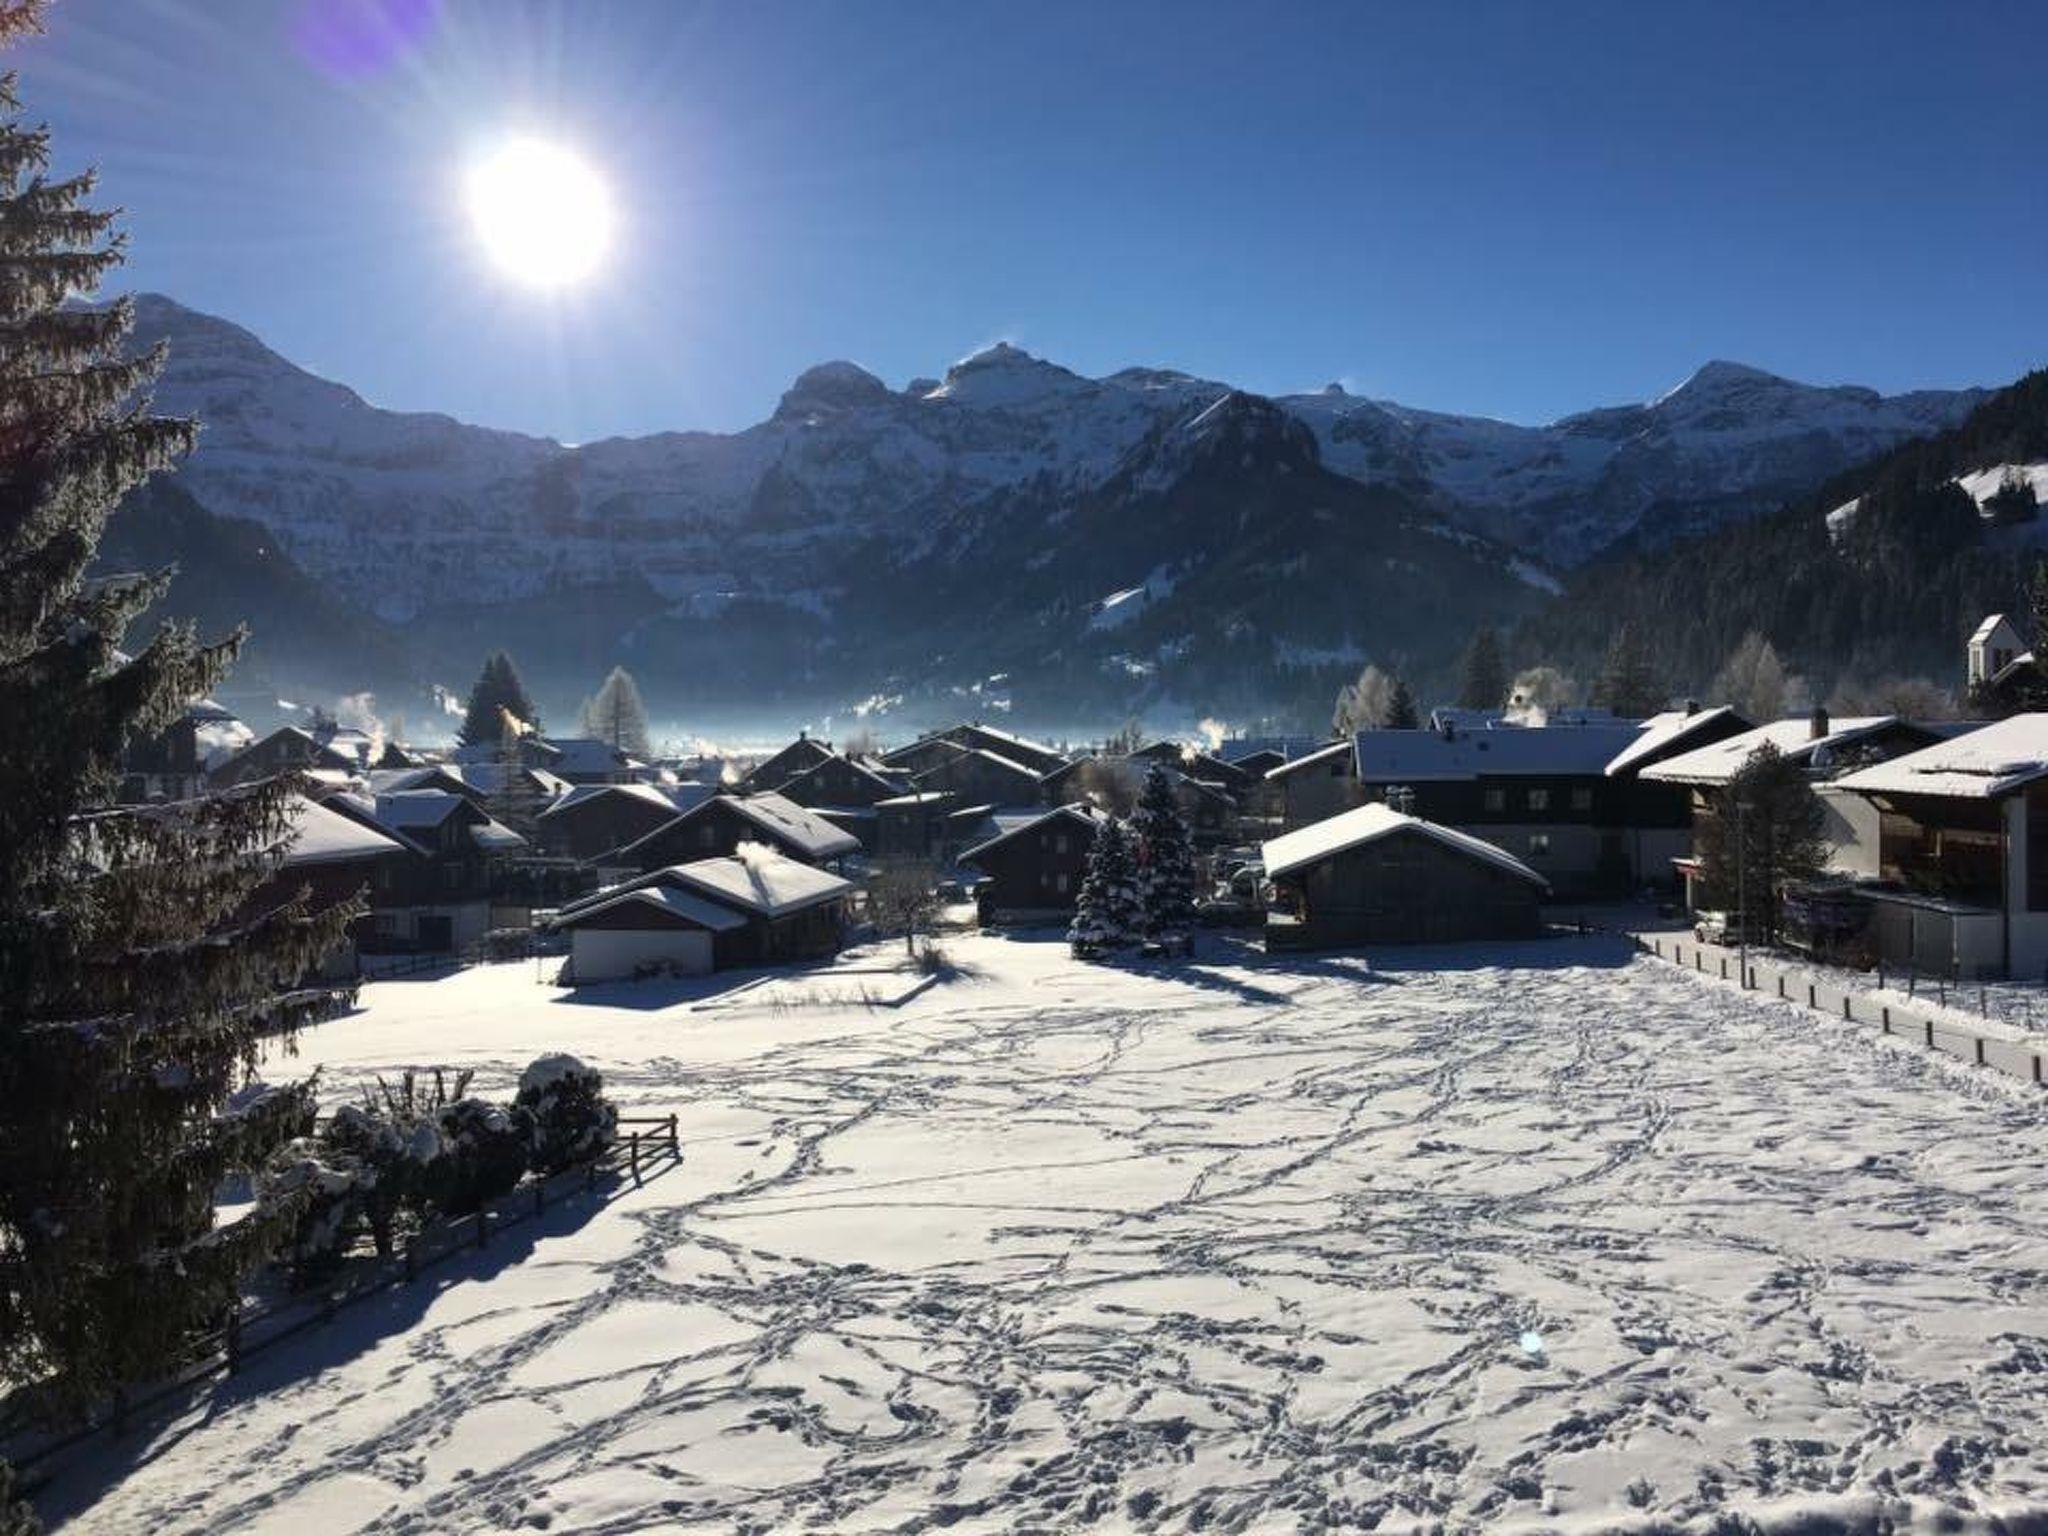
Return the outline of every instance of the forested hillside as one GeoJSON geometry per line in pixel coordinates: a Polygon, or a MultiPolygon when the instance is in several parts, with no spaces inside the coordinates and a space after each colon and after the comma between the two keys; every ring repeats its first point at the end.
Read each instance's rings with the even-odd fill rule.
{"type": "Polygon", "coordinates": [[[1823,698],[1833,689],[1917,674],[1952,688],[1960,684],[1963,640],[1985,612],[2024,609],[2027,579],[2048,535],[2033,489],[2014,475],[2002,493],[1985,491],[1987,472],[2048,462],[2048,369],[1999,392],[1953,430],[1901,445],[1774,514],[1692,537],[1653,553],[1617,555],[1575,573],[1563,598],[1523,622],[1516,651],[1590,674],[1613,633],[1630,621],[1647,640],[1659,671],[1673,690],[1700,689],[1747,632],[1760,631],[1823,698]],[[1971,476],[1977,495],[1958,481],[1971,476]]]}

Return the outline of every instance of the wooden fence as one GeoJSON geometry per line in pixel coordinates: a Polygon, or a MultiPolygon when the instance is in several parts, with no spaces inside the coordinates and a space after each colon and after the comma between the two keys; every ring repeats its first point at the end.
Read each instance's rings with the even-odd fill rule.
{"type": "Polygon", "coordinates": [[[1886,1035],[1915,1042],[1928,1049],[2038,1084],[2044,1082],[2044,1059],[2048,1053],[2037,1038],[2017,1040],[1972,1029],[1920,1009],[1888,1002],[1856,987],[1807,972],[1793,972],[1766,958],[1750,957],[1746,965],[1740,953],[1705,944],[1683,934],[1633,934],[1637,948],[1684,968],[1821,1011],[1843,1020],[1875,1027],[1886,1035]]]}
{"type": "Polygon", "coordinates": [[[19,1428],[7,1434],[13,1446],[0,1448],[19,1471],[28,1474],[97,1434],[123,1435],[137,1419],[216,1375],[233,1376],[252,1357],[310,1329],[331,1322],[342,1309],[397,1285],[408,1284],[457,1254],[487,1248],[493,1235],[535,1217],[577,1192],[594,1189],[602,1175],[630,1178],[636,1188],[650,1175],[681,1162],[677,1115],[619,1117],[620,1136],[603,1155],[581,1166],[529,1180],[474,1213],[436,1220],[408,1238],[400,1251],[388,1257],[363,1255],[346,1261],[343,1274],[315,1288],[269,1304],[239,1302],[220,1327],[195,1338],[187,1363],[167,1378],[140,1391],[119,1391],[80,1427],[42,1438],[19,1428]]]}

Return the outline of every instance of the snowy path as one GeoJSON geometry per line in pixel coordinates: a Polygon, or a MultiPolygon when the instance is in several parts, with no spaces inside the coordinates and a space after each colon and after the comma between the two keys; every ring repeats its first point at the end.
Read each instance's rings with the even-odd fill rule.
{"type": "Polygon", "coordinates": [[[519,966],[372,989],[369,1011],[307,1038],[333,1093],[370,1068],[446,1059],[506,1075],[543,1045],[594,1057],[633,1100],[682,1110],[688,1163],[477,1279],[420,1298],[374,1335],[345,1321],[126,1463],[66,1484],[76,1530],[281,1531],[957,1530],[1447,1528],[1706,1529],[1725,1511],[1814,1531],[1884,1529],[1909,1515],[2048,1512],[2048,1104],[2037,1093],[1589,940],[1418,955],[1381,974],[1354,960],[1254,957],[1135,979],[1071,963],[1056,946],[969,939],[953,947],[983,974],[934,989],[899,1011],[845,1007],[830,975],[687,1009],[566,1002],[519,966]]]}

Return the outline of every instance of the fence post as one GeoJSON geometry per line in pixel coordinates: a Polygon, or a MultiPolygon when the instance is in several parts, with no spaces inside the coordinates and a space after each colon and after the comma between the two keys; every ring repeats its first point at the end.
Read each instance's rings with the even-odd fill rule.
{"type": "Polygon", "coordinates": [[[640,1147],[640,1132],[636,1129],[631,1133],[630,1146],[631,1174],[636,1187],[642,1183],[640,1147]]]}
{"type": "Polygon", "coordinates": [[[2042,1082],[2043,1075],[2041,1055],[2037,1052],[2032,1054],[2032,1075],[2034,1082],[2038,1084],[2042,1082]]]}
{"type": "Polygon", "coordinates": [[[544,1175],[536,1180],[532,1188],[533,1213],[537,1217],[544,1214],[547,1177],[544,1175]]]}
{"type": "Polygon", "coordinates": [[[680,1156],[679,1146],[678,1115],[674,1111],[669,1115],[667,1124],[670,1152],[672,1159],[679,1160],[680,1156]]]}
{"type": "Polygon", "coordinates": [[[1888,1004],[1881,1008],[1881,1020],[1883,1033],[1887,1035],[1891,1034],[1891,1024],[1888,1004]]]}
{"type": "Polygon", "coordinates": [[[1852,1009],[1852,995],[1845,989],[1842,996],[1842,1016],[1845,1020],[1854,1021],[1854,1017],[1852,1009]]]}
{"type": "Polygon", "coordinates": [[[1986,1064],[1986,1056],[1985,1041],[1983,1037],[1979,1036],[1975,1038],[1975,1057],[1977,1065],[1982,1066],[1986,1064]]]}
{"type": "Polygon", "coordinates": [[[1934,1033],[1934,1024],[1931,1018],[1925,1022],[1925,1038],[1926,1048],[1933,1049],[1935,1044],[1934,1033]]]}
{"type": "Polygon", "coordinates": [[[225,1326],[225,1349],[227,1373],[232,1376],[238,1371],[241,1361],[241,1304],[239,1298],[231,1307],[225,1326]]]}
{"type": "Polygon", "coordinates": [[[404,1279],[409,1283],[417,1280],[419,1272],[417,1242],[417,1235],[407,1237],[405,1244],[403,1257],[404,1279]]]}

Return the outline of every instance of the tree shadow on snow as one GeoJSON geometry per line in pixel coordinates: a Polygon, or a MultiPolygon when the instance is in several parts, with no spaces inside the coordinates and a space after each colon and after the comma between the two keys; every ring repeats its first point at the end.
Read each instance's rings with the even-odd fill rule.
{"type": "MultiPolygon", "coordinates": [[[[395,1283],[339,1308],[330,1318],[247,1356],[235,1376],[219,1375],[196,1383],[137,1414],[131,1427],[119,1438],[104,1430],[34,1469],[35,1507],[53,1531],[88,1511],[124,1479],[178,1448],[187,1438],[234,1409],[344,1365],[415,1326],[445,1293],[467,1284],[486,1281],[529,1259],[542,1241],[574,1234],[616,1196],[637,1187],[621,1175],[589,1189],[575,1188],[559,1194],[545,1211],[494,1230],[486,1247],[460,1249],[409,1283],[395,1283]]],[[[679,1164],[665,1161],[644,1176],[651,1183],[679,1164]]],[[[275,1491],[279,1500],[294,1491],[289,1483],[275,1491]]],[[[317,1311],[317,1298],[306,1299],[307,1314],[317,1311]]]]}

